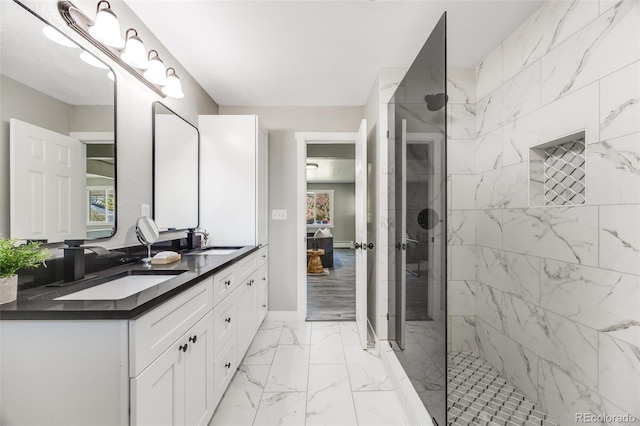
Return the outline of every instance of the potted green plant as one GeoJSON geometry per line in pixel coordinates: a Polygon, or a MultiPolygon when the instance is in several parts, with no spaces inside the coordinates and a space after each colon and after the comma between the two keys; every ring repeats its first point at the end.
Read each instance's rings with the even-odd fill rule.
{"type": "Polygon", "coordinates": [[[43,264],[49,255],[47,249],[40,247],[40,243],[35,242],[31,242],[27,244],[17,245],[17,240],[13,239],[4,239],[0,238],[0,304],[8,303],[16,300],[17,294],[17,276],[16,272],[20,269],[33,268],[43,264]]]}

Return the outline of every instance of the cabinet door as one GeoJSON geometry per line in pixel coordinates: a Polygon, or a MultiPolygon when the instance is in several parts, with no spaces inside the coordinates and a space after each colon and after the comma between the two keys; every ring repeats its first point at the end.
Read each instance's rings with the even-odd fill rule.
{"type": "Polygon", "coordinates": [[[257,173],[256,177],[257,205],[256,213],[257,217],[257,244],[264,247],[268,242],[268,134],[263,128],[257,125],[257,153],[256,160],[257,173]]]}
{"type": "Polygon", "coordinates": [[[257,271],[246,281],[247,293],[247,313],[246,317],[247,325],[246,323],[247,335],[252,339],[258,327],[257,309],[256,302],[257,298],[258,276],[257,271]]]}
{"type": "Polygon", "coordinates": [[[214,405],[213,362],[213,313],[211,312],[188,331],[183,339],[189,346],[184,358],[185,382],[184,389],[185,425],[207,425],[213,414],[214,405]]]}
{"type": "Polygon", "coordinates": [[[151,426],[184,425],[184,366],[185,358],[189,355],[178,348],[184,343],[180,339],[155,360],[149,367],[136,377],[131,379],[131,425],[147,425],[151,426]]]}
{"type": "Polygon", "coordinates": [[[268,309],[268,265],[264,264],[260,269],[257,274],[256,282],[258,283],[257,292],[256,305],[257,303],[257,326],[258,328],[266,316],[268,309]]]}
{"type": "Polygon", "coordinates": [[[247,291],[248,287],[245,285],[241,285],[236,292],[237,322],[237,363],[239,364],[246,352],[252,340],[248,332],[247,325],[248,306],[247,305],[247,291]]]}

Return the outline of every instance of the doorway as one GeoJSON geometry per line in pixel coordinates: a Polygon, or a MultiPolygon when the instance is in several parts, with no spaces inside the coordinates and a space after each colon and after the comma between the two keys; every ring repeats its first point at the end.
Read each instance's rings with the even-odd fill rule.
{"type": "MultiPolygon", "coordinates": [[[[297,176],[298,196],[297,210],[298,230],[298,237],[296,247],[297,293],[298,318],[308,320],[307,301],[307,269],[319,272],[324,269],[322,264],[315,263],[313,258],[322,255],[313,248],[319,248],[312,245],[310,254],[312,258],[307,259],[307,180],[306,176],[307,152],[308,144],[325,145],[329,144],[354,146],[355,178],[355,238],[354,242],[355,272],[355,320],[362,348],[366,348],[368,343],[367,294],[367,251],[374,248],[373,243],[367,242],[367,121],[363,119],[357,132],[316,132],[312,133],[300,132],[296,133],[298,170],[297,176]]],[[[325,219],[319,218],[322,226],[325,219]]]]}
{"type": "Polygon", "coordinates": [[[355,261],[355,142],[346,142],[341,144],[307,144],[306,178],[307,183],[305,219],[307,228],[307,321],[334,321],[355,320],[355,288],[356,284],[355,261]],[[310,264],[312,256],[316,252],[319,256],[310,264]]]}

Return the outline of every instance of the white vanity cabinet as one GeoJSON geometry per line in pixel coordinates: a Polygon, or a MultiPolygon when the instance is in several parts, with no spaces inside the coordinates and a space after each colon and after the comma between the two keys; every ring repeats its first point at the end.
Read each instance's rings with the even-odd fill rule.
{"type": "Polygon", "coordinates": [[[169,425],[174,424],[197,425],[207,425],[213,413],[215,403],[213,397],[214,374],[213,355],[213,311],[209,313],[183,335],[139,375],[131,380],[131,425],[169,425]]]}
{"type": "Polygon", "coordinates": [[[130,393],[131,425],[185,424],[192,425],[207,425],[216,406],[213,396],[215,343],[214,320],[214,293],[213,278],[208,278],[183,293],[129,322],[130,393]]]}
{"type": "Polygon", "coordinates": [[[262,247],[133,319],[98,320],[94,319],[62,320],[4,320],[0,322],[0,386],[3,392],[0,402],[0,424],[123,425],[207,425],[264,318],[268,288],[266,247],[262,247]],[[32,407],[37,400],[37,411],[32,407]]]}
{"type": "Polygon", "coordinates": [[[264,247],[268,242],[268,135],[256,115],[199,115],[201,180],[200,189],[200,227],[208,230],[211,235],[211,244],[219,246],[259,245],[264,247]]]}

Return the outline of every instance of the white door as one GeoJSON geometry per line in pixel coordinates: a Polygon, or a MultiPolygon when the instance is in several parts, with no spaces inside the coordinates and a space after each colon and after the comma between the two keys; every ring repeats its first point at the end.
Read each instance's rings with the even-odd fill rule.
{"type": "Polygon", "coordinates": [[[66,239],[84,239],[86,235],[86,221],[84,204],[86,197],[86,146],[76,139],[12,118],[10,124],[10,236],[22,239],[45,239],[51,241],[62,241],[66,239]]]}
{"type": "Polygon", "coordinates": [[[213,335],[213,313],[210,312],[186,333],[185,341],[189,343],[185,358],[184,413],[185,417],[184,424],[192,426],[207,425],[214,411],[214,399],[213,354],[214,350],[213,335]]]}
{"type": "Polygon", "coordinates": [[[366,120],[363,119],[357,134],[355,146],[355,192],[356,206],[355,211],[356,233],[356,321],[362,347],[366,350],[367,344],[367,252],[368,247],[367,234],[367,130],[366,120]]]}

